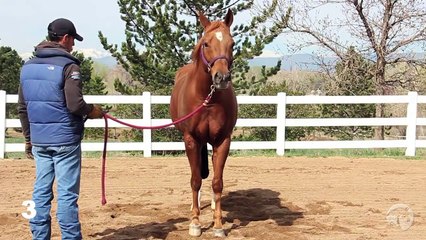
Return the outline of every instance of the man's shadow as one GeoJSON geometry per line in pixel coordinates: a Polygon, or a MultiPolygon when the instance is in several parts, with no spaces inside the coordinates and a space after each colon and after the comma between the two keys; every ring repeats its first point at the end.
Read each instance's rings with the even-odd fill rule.
{"type": "Polygon", "coordinates": [[[277,225],[282,226],[289,226],[293,225],[295,220],[304,217],[302,209],[289,203],[287,206],[283,206],[279,197],[280,193],[269,189],[255,188],[253,189],[241,190],[230,192],[226,195],[222,197],[222,210],[227,211],[228,212],[224,220],[232,224],[231,230],[241,226],[245,226],[254,221],[262,221],[270,219],[276,222],[277,225]]]}
{"type": "Polygon", "coordinates": [[[170,232],[177,230],[175,224],[189,221],[189,218],[178,218],[176,219],[170,219],[163,223],[153,222],[131,226],[127,226],[122,228],[116,229],[111,229],[109,228],[99,233],[91,234],[89,237],[93,238],[97,237],[101,240],[109,240],[126,239],[130,240],[145,239],[166,239],[166,238],[170,232]]]}

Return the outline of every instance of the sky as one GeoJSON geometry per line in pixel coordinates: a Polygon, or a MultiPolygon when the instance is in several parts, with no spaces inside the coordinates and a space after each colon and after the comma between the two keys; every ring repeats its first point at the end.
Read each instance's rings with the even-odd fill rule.
{"type": "MultiPolygon", "coordinates": [[[[74,0],[70,1],[60,0],[0,0],[0,46],[8,46],[16,50],[21,57],[25,59],[32,55],[35,46],[43,40],[44,40],[47,34],[47,27],[49,23],[58,18],[66,18],[72,21],[75,25],[78,33],[85,38],[83,42],[75,41],[74,49],[84,53],[86,57],[98,58],[110,55],[103,48],[98,37],[99,30],[107,37],[110,44],[116,44],[120,45],[124,40],[125,35],[124,31],[125,27],[124,23],[120,18],[119,8],[116,0],[74,0]]],[[[274,42],[266,46],[261,57],[281,57],[290,52],[286,44],[292,42],[292,37],[288,35],[280,35],[274,42]]],[[[338,11],[333,7],[326,6],[321,9],[320,15],[330,15],[335,18],[342,17],[342,11],[338,11]]],[[[234,20],[234,22],[240,22],[244,21],[244,16],[251,20],[250,14],[239,14],[234,20]]],[[[315,47],[303,49],[301,53],[312,53],[316,50],[315,47]]],[[[256,0],[261,2],[265,0],[256,0]]]]}
{"type": "Polygon", "coordinates": [[[75,0],[71,1],[57,0],[0,0],[0,46],[8,46],[14,49],[21,55],[31,54],[35,46],[45,38],[47,34],[47,27],[49,23],[58,18],[67,18],[73,22],[78,32],[85,39],[81,42],[75,41],[74,49],[80,51],[93,57],[99,57],[108,53],[103,48],[98,37],[98,31],[102,31],[110,43],[121,43],[124,39],[124,23],[120,18],[119,8],[116,0],[75,0]]]}
{"type": "MultiPolygon", "coordinates": [[[[84,39],[82,42],[76,41],[73,49],[84,53],[86,57],[91,57],[96,58],[110,55],[103,48],[98,37],[98,31],[100,31],[107,37],[110,44],[121,44],[124,40],[124,23],[120,18],[119,8],[116,0],[75,0],[71,1],[57,0],[0,0],[0,46],[8,46],[16,50],[20,56],[25,59],[29,57],[37,44],[44,40],[47,34],[47,27],[49,23],[58,18],[67,18],[73,22],[78,32],[84,39]]],[[[264,56],[271,57],[278,57],[281,55],[271,46],[264,52],[264,56]]]]}

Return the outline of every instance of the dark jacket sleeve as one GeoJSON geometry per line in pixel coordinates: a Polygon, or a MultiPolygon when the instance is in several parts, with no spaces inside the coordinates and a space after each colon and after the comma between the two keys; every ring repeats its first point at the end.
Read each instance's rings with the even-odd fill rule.
{"type": "Polygon", "coordinates": [[[18,106],[17,108],[19,117],[21,124],[24,137],[26,142],[31,142],[30,133],[30,126],[27,112],[27,108],[23,94],[23,92],[21,86],[19,86],[18,93],[18,106]]]}
{"type": "Polygon", "coordinates": [[[84,116],[91,112],[93,108],[93,104],[88,104],[84,101],[83,97],[82,88],[82,82],[80,70],[79,66],[75,64],[71,64],[65,68],[64,73],[64,91],[67,107],[69,111],[73,114],[77,115],[84,116]]]}

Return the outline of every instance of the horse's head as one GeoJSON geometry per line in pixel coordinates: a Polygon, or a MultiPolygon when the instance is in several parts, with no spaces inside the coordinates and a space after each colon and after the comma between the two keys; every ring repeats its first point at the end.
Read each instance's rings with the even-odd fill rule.
{"type": "Polygon", "coordinates": [[[229,9],[226,15],[224,21],[215,21],[211,22],[201,13],[199,13],[199,20],[204,29],[204,34],[193,51],[193,60],[201,60],[204,64],[206,69],[211,75],[213,83],[216,89],[225,89],[230,85],[231,77],[231,69],[233,58],[233,49],[234,43],[230,31],[230,27],[233,21],[233,13],[229,9]]]}

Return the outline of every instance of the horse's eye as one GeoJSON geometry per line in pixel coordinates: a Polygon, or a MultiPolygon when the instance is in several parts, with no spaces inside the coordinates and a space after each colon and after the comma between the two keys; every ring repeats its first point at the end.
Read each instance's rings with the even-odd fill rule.
{"type": "Polygon", "coordinates": [[[208,43],[204,42],[206,43],[203,43],[203,47],[207,48],[208,47],[209,47],[208,43]]]}

